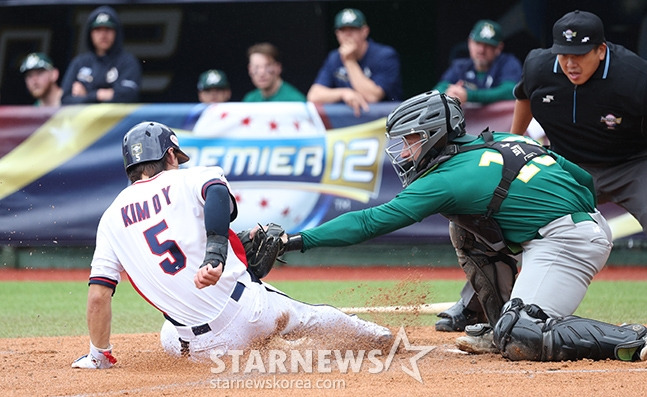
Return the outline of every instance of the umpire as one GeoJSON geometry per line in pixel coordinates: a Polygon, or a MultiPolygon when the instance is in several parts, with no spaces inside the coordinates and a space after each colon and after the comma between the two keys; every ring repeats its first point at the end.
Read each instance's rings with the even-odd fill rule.
{"type": "Polygon", "coordinates": [[[514,90],[516,101],[511,133],[524,134],[533,116],[542,126],[551,145],[551,149],[579,165],[592,175],[599,203],[612,202],[620,205],[638,220],[645,232],[647,228],[647,123],[647,61],[622,46],[606,41],[603,24],[599,17],[589,12],[573,11],[563,16],[553,25],[553,46],[549,49],[535,49],[529,53],[523,66],[523,77],[514,90]]]}

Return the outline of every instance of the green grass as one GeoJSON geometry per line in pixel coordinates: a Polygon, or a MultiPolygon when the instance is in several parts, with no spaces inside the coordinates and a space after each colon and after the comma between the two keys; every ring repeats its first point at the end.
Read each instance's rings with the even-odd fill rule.
{"type": "MultiPolygon", "coordinates": [[[[0,338],[78,335],[87,335],[85,309],[87,289],[87,282],[23,282],[0,282],[0,338]]],[[[382,306],[455,301],[462,286],[462,281],[407,281],[342,281],[326,282],[320,281],[274,282],[273,285],[294,298],[309,303],[326,303],[338,306],[382,306]]],[[[613,323],[632,322],[647,324],[647,305],[646,282],[614,281],[595,281],[575,314],[613,323]]],[[[113,333],[136,333],[159,332],[163,319],[160,313],[142,299],[128,283],[121,283],[113,299],[113,333]]],[[[432,325],[437,318],[432,315],[419,316],[405,315],[378,315],[365,317],[388,326],[410,325],[432,325]]]]}

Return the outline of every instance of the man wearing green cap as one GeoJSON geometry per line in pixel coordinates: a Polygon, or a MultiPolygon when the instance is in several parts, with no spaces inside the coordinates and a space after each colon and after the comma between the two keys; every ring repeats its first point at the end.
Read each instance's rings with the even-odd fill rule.
{"type": "Polygon", "coordinates": [[[197,86],[198,92],[198,98],[201,103],[220,103],[229,101],[231,97],[231,91],[227,75],[221,70],[211,69],[202,73],[199,77],[197,86]]]}
{"type": "Polygon", "coordinates": [[[402,92],[399,55],[392,47],[377,43],[368,38],[370,31],[363,13],[359,10],[349,8],[341,11],[336,15],[334,25],[336,37],[340,45],[338,49],[331,51],[319,72],[307,95],[308,101],[322,103],[344,102],[352,108],[357,117],[362,110],[367,112],[369,103],[384,101],[401,101],[402,92]]]}
{"type": "Polygon", "coordinates": [[[460,58],[453,60],[450,66],[444,73],[434,89],[444,92],[448,95],[459,98],[462,103],[469,102],[485,104],[503,100],[514,100],[512,90],[521,77],[521,63],[514,55],[503,53],[502,28],[498,23],[490,20],[480,20],[474,26],[468,38],[469,58],[460,58]]]}
{"type": "Polygon", "coordinates": [[[31,95],[36,99],[35,106],[52,106],[56,107],[61,105],[62,90],[57,83],[59,76],[59,71],[53,64],[50,58],[45,53],[30,53],[23,61],[20,68],[20,72],[24,76],[26,86],[31,95]]]}

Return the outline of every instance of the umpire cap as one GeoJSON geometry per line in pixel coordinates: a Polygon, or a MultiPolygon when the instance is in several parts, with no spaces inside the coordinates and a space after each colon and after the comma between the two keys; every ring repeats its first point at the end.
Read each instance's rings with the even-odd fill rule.
{"type": "Polygon", "coordinates": [[[582,55],[587,53],[599,45],[605,42],[604,29],[601,19],[595,14],[589,12],[577,10],[566,14],[553,24],[553,44],[550,51],[554,54],[565,54],[582,55]]]}
{"type": "Polygon", "coordinates": [[[132,166],[140,163],[159,160],[163,158],[169,148],[173,148],[180,164],[189,161],[189,157],[180,149],[178,139],[175,133],[170,128],[163,124],[155,122],[142,122],[131,128],[124,136],[122,143],[123,158],[126,171],[132,166]]]}

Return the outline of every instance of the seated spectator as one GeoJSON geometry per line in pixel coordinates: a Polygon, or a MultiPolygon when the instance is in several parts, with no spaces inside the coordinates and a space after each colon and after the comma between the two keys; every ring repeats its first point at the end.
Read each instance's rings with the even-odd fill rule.
{"type": "Polygon", "coordinates": [[[248,50],[248,72],[253,84],[256,88],[245,95],[242,102],[287,101],[292,102],[306,101],[306,97],[296,88],[282,79],[282,66],[278,49],[273,44],[265,42],[253,45],[248,50]]]}
{"type": "Polygon", "coordinates": [[[360,10],[348,8],[341,11],[336,15],[334,25],[336,37],[340,47],[330,52],[327,57],[307,95],[308,101],[320,103],[329,103],[344,102],[352,108],[358,117],[361,110],[368,111],[368,104],[383,101],[401,101],[402,91],[399,54],[392,47],[378,43],[369,38],[370,29],[363,14],[360,10]]]}
{"type": "Polygon", "coordinates": [[[62,90],[58,84],[59,71],[54,65],[50,58],[45,53],[30,53],[24,60],[21,65],[20,70],[24,77],[26,86],[33,98],[36,99],[35,106],[51,106],[56,107],[61,105],[62,90]]]}
{"type": "Polygon", "coordinates": [[[514,100],[513,90],[515,85],[521,78],[522,67],[520,62],[513,54],[503,53],[502,29],[499,24],[490,20],[480,20],[474,26],[468,38],[469,58],[461,58],[455,59],[444,73],[434,89],[444,92],[449,96],[456,97],[463,103],[468,102],[486,104],[503,100],[514,100]]]}
{"type": "Polygon", "coordinates": [[[123,28],[115,10],[108,6],[101,6],[90,13],[84,31],[87,37],[87,44],[89,51],[76,56],[72,61],[67,69],[62,83],[63,93],[62,104],[70,104],[112,102],[115,103],[130,103],[139,101],[142,71],[139,61],[131,54],[123,49],[123,28]]]}
{"type": "Polygon", "coordinates": [[[201,103],[220,103],[229,101],[231,97],[231,90],[227,76],[223,71],[215,69],[211,69],[202,73],[199,77],[197,86],[198,92],[198,98],[201,103]]]}

